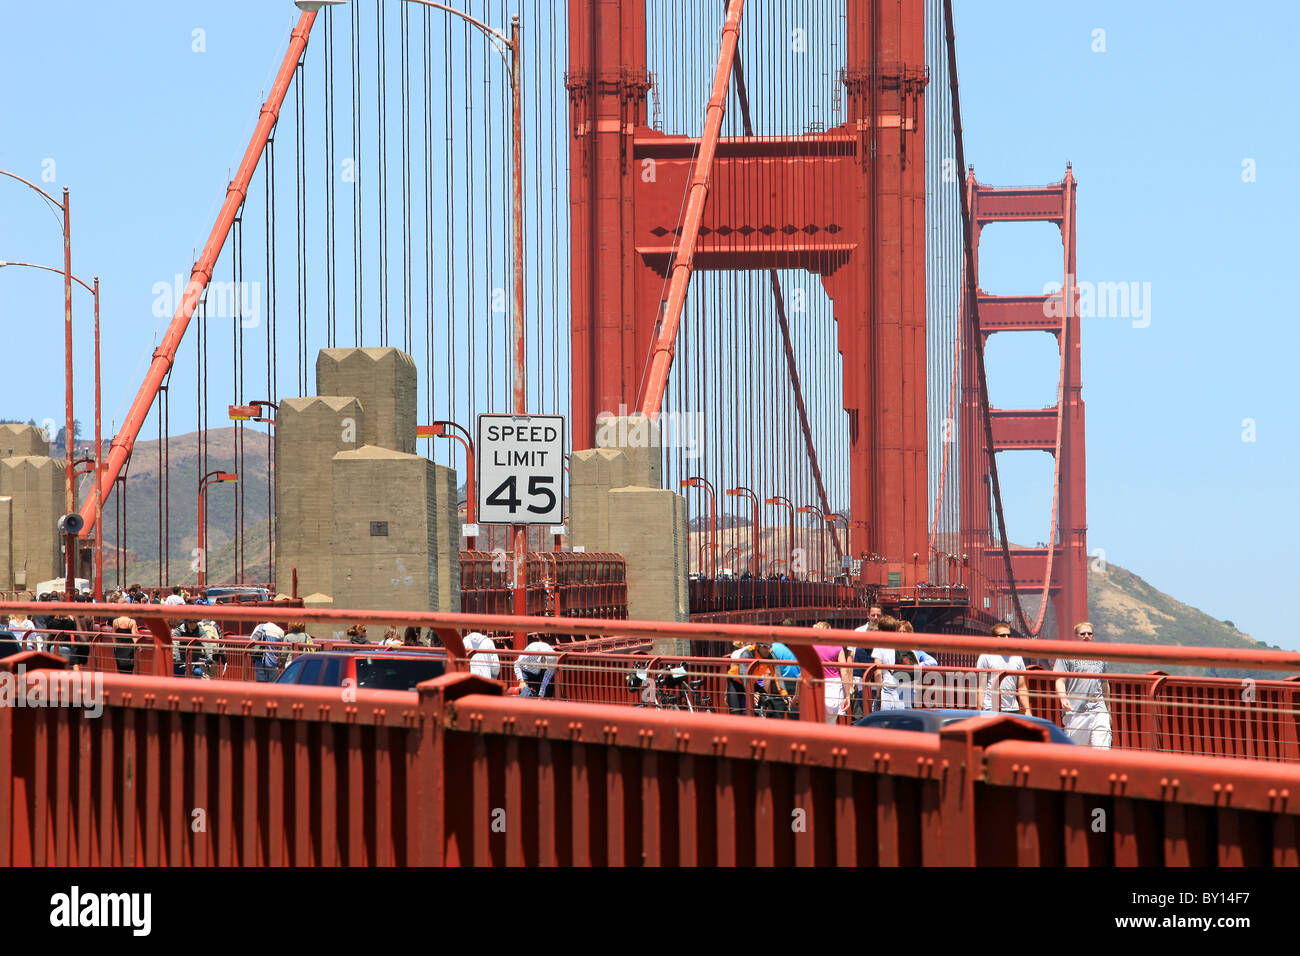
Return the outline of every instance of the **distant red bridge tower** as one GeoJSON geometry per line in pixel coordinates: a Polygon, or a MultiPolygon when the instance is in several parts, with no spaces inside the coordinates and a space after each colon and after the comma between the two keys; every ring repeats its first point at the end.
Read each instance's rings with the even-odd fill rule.
{"type": "MultiPolygon", "coordinates": [[[[990,409],[994,451],[1036,450],[1055,455],[1052,525],[1046,547],[1010,547],[1015,584],[1021,595],[1047,593],[1055,610],[1057,637],[1072,638],[1074,624],[1087,617],[1087,546],[1084,407],[1081,392],[1081,348],[1075,252],[1075,180],[1069,167],[1062,182],[1044,187],[997,188],[978,183],[971,168],[965,181],[971,210],[972,245],[977,257],[981,228],[993,222],[1051,222],[1060,228],[1063,247],[1062,290],[1053,294],[999,296],[977,292],[981,337],[1009,331],[1050,331],[1057,339],[1060,357],[1058,404],[1042,409],[990,409]]],[[[963,368],[962,428],[964,447],[984,451],[969,458],[976,470],[962,481],[963,549],[972,555],[983,552],[986,566],[1002,572],[994,585],[1009,591],[1000,547],[994,547],[990,534],[989,471],[974,350],[967,348],[963,368]]],[[[1039,630],[1046,608],[1041,608],[1030,618],[1031,630],[1039,630]]]]}

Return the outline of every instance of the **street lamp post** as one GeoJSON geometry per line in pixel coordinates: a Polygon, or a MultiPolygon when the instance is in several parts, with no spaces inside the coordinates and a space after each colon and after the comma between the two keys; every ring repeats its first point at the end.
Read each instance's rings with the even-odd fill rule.
{"type": "MultiPolygon", "coordinates": [[[[717,579],[717,514],[716,491],[711,482],[704,478],[697,476],[690,476],[681,481],[681,487],[696,487],[705,489],[709,494],[710,506],[709,551],[710,551],[709,574],[710,579],[717,579]]],[[[701,571],[703,571],[703,562],[701,562],[701,571]]]]}
{"type": "Polygon", "coordinates": [[[753,504],[750,563],[751,573],[757,576],[761,575],[762,566],[759,562],[760,555],[759,550],[759,498],[753,490],[744,486],[738,486],[724,490],[727,496],[749,498],[753,504]]]}
{"type": "MultiPolygon", "coordinates": [[[[848,518],[841,513],[837,512],[824,517],[825,522],[831,526],[833,538],[835,534],[835,526],[837,522],[841,522],[845,532],[845,544],[842,552],[843,556],[848,556],[848,537],[849,525],[848,518]]],[[[840,570],[848,570],[846,569],[837,569],[837,577],[840,570]]]]}
{"type": "Polygon", "coordinates": [[[818,570],[821,579],[825,580],[825,530],[826,516],[819,507],[812,505],[805,505],[797,509],[799,513],[815,515],[818,520],[819,540],[818,570]]]}
{"type": "MultiPolygon", "coordinates": [[[[514,296],[513,321],[514,357],[513,394],[515,415],[527,415],[525,347],[523,203],[522,83],[520,28],[520,16],[512,14],[509,37],[464,12],[432,0],[405,0],[411,3],[433,8],[458,17],[481,32],[488,39],[507,62],[511,89],[511,163],[512,185],[511,212],[513,239],[513,274],[514,296]]],[[[515,561],[514,594],[514,613],[523,616],[527,610],[524,574],[527,551],[527,525],[516,525],[513,530],[513,548],[515,561]]],[[[515,632],[516,649],[522,649],[525,639],[524,631],[515,632]]]]}
{"type": "Polygon", "coordinates": [[[203,477],[200,481],[198,499],[198,549],[199,553],[198,584],[200,588],[204,586],[206,569],[205,528],[205,515],[206,489],[210,484],[226,482],[235,482],[239,481],[237,473],[230,473],[214,470],[203,477]]]}
{"type": "MultiPolygon", "coordinates": [[[[466,455],[466,525],[476,529],[475,450],[473,440],[468,431],[457,423],[449,420],[436,420],[430,426],[417,426],[417,438],[442,437],[457,441],[464,447],[466,455]]],[[[475,550],[477,543],[477,531],[466,536],[467,550],[475,550]]]]}
{"type": "MultiPolygon", "coordinates": [[[[95,473],[96,485],[95,566],[93,590],[96,601],[102,601],[103,593],[102,571],[103,567],[102,534],[100,523],[102,519],[102,495],[100,490],[102,473],[101,433],[100,315],[99,276],[94,276],[92,285],[73,275],[71,279],[92,294],[94,305],[94,369],[95,391],[95,473]]],[[[0,261],[0,268],[11,266],[36,269],[66,276],[65,271],[44,265],[18,261],[0,261]]],[[[65,550],[69,548],[73,535],[68,535],[65,544],[65,550]]],[[[75,481],[68,481],[69,487],[75,487],[75,481]]],[[[69,573],[75,576],[75,565],[69,573]]]]}
{"type": "MultiPolygon", "coordinates": [[[[61,204],[35,184],[11,172],[0,170],[0,174],[24,184],[36,192],[53,207],[62,211],[62,229],[64,248],[64,262],[65,366],[65,514],[71,514],[75,506],[73,470],[73,390],[72,283],[70,240],[70,203],[68,187],[63,187],[63,200],[61,204]]],[[[76,532],[66,532],[65,549],[66,580],[64,593],[69,599],[74,595],[75,577],[76,532]]]]}
{"type": "Polygon", "coordinates": [[[794,579],[794,521],[795,507],[788,497],[777,495],[765,499],[765,504],[789,508],[789,518],[787,542],[788,557],[786,562],[787,572],[792,583],[794,579]]]}
{"type": "MultiPolygon", "coordinates": [[[[279,403],[269,400],[252,400],[246,405],[228,405],[228,416],[233,421],[251,421],[268,424],[273,429],[276,424],[276,417],[267,417],[266,412],[268,408],[278,417],[279,403]]],[[[269,571],[270,583],[274,593],[276,582],[275,541],[275,508],[268,492],[268,512],[270,519],[268,539],[269,571]]],[[[274,473],[274,453],[275,447],[271,437],[271,430],[267,429],[267,447],[269,475],[274,473]]],[[[294,572],[293,592],[296,597],[296,568],[294,572]]]]}
{"type": "Polygon", "coordinates": [[[231,421],[252,421],[269,424],[274,426],[276,422],[274,418],[264,417],[264,406],[278,411],[278,403],[266,400],[256,400],[242,406],[233,404],[228,406],[228,415],[231,421]]]}

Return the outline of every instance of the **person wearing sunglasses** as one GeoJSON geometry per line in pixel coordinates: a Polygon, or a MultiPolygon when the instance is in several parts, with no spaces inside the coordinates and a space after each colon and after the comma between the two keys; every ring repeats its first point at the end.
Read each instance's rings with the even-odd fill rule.
{"type": "MultiPolygon", "coordinates": [[[[1061,704],[1063,730],[1077,743],[1108,750],[1112,743],[1111,715],[1108,708],[1109,686],[1104,677],[1106,666],[1104,661],[1081,659],[1057,659],[1053,669],[1073,676],[1057,678],[1055,683],[1057,694],[1061,704]]],[[[1094,625],[1084,620],[1074,627],[1075,638],[1089,643],[1094,637],[1094,625]]]]}

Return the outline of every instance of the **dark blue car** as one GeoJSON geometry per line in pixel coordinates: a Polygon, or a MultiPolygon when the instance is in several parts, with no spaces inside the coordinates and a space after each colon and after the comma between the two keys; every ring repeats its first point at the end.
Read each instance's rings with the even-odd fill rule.
{"type": "MultiPolygon", "coordinates": [[[[874,712],[859,719],[853,726],[885,729],[937,733],[944,727],[962,720],[990,714],[986,711],[963,709],[900,709],[874,712]]],[[[1042,718],[1013,714],[1006,714],[1019,720],[1037,725],[1047,729],[1051,743],[1070,744],[1074,743],[1057,725],[1042,718]]]]}

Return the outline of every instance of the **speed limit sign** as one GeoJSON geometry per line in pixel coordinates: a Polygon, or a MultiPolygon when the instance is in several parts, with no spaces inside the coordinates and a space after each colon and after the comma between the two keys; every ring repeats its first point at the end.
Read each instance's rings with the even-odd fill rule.
{"type": "Polygon", "coordinates": [[[564,417],[559,415],[479,414],[477,425],[477,520],[482,523],[559,525],[562,521],[564,438],[564,417]]]}

